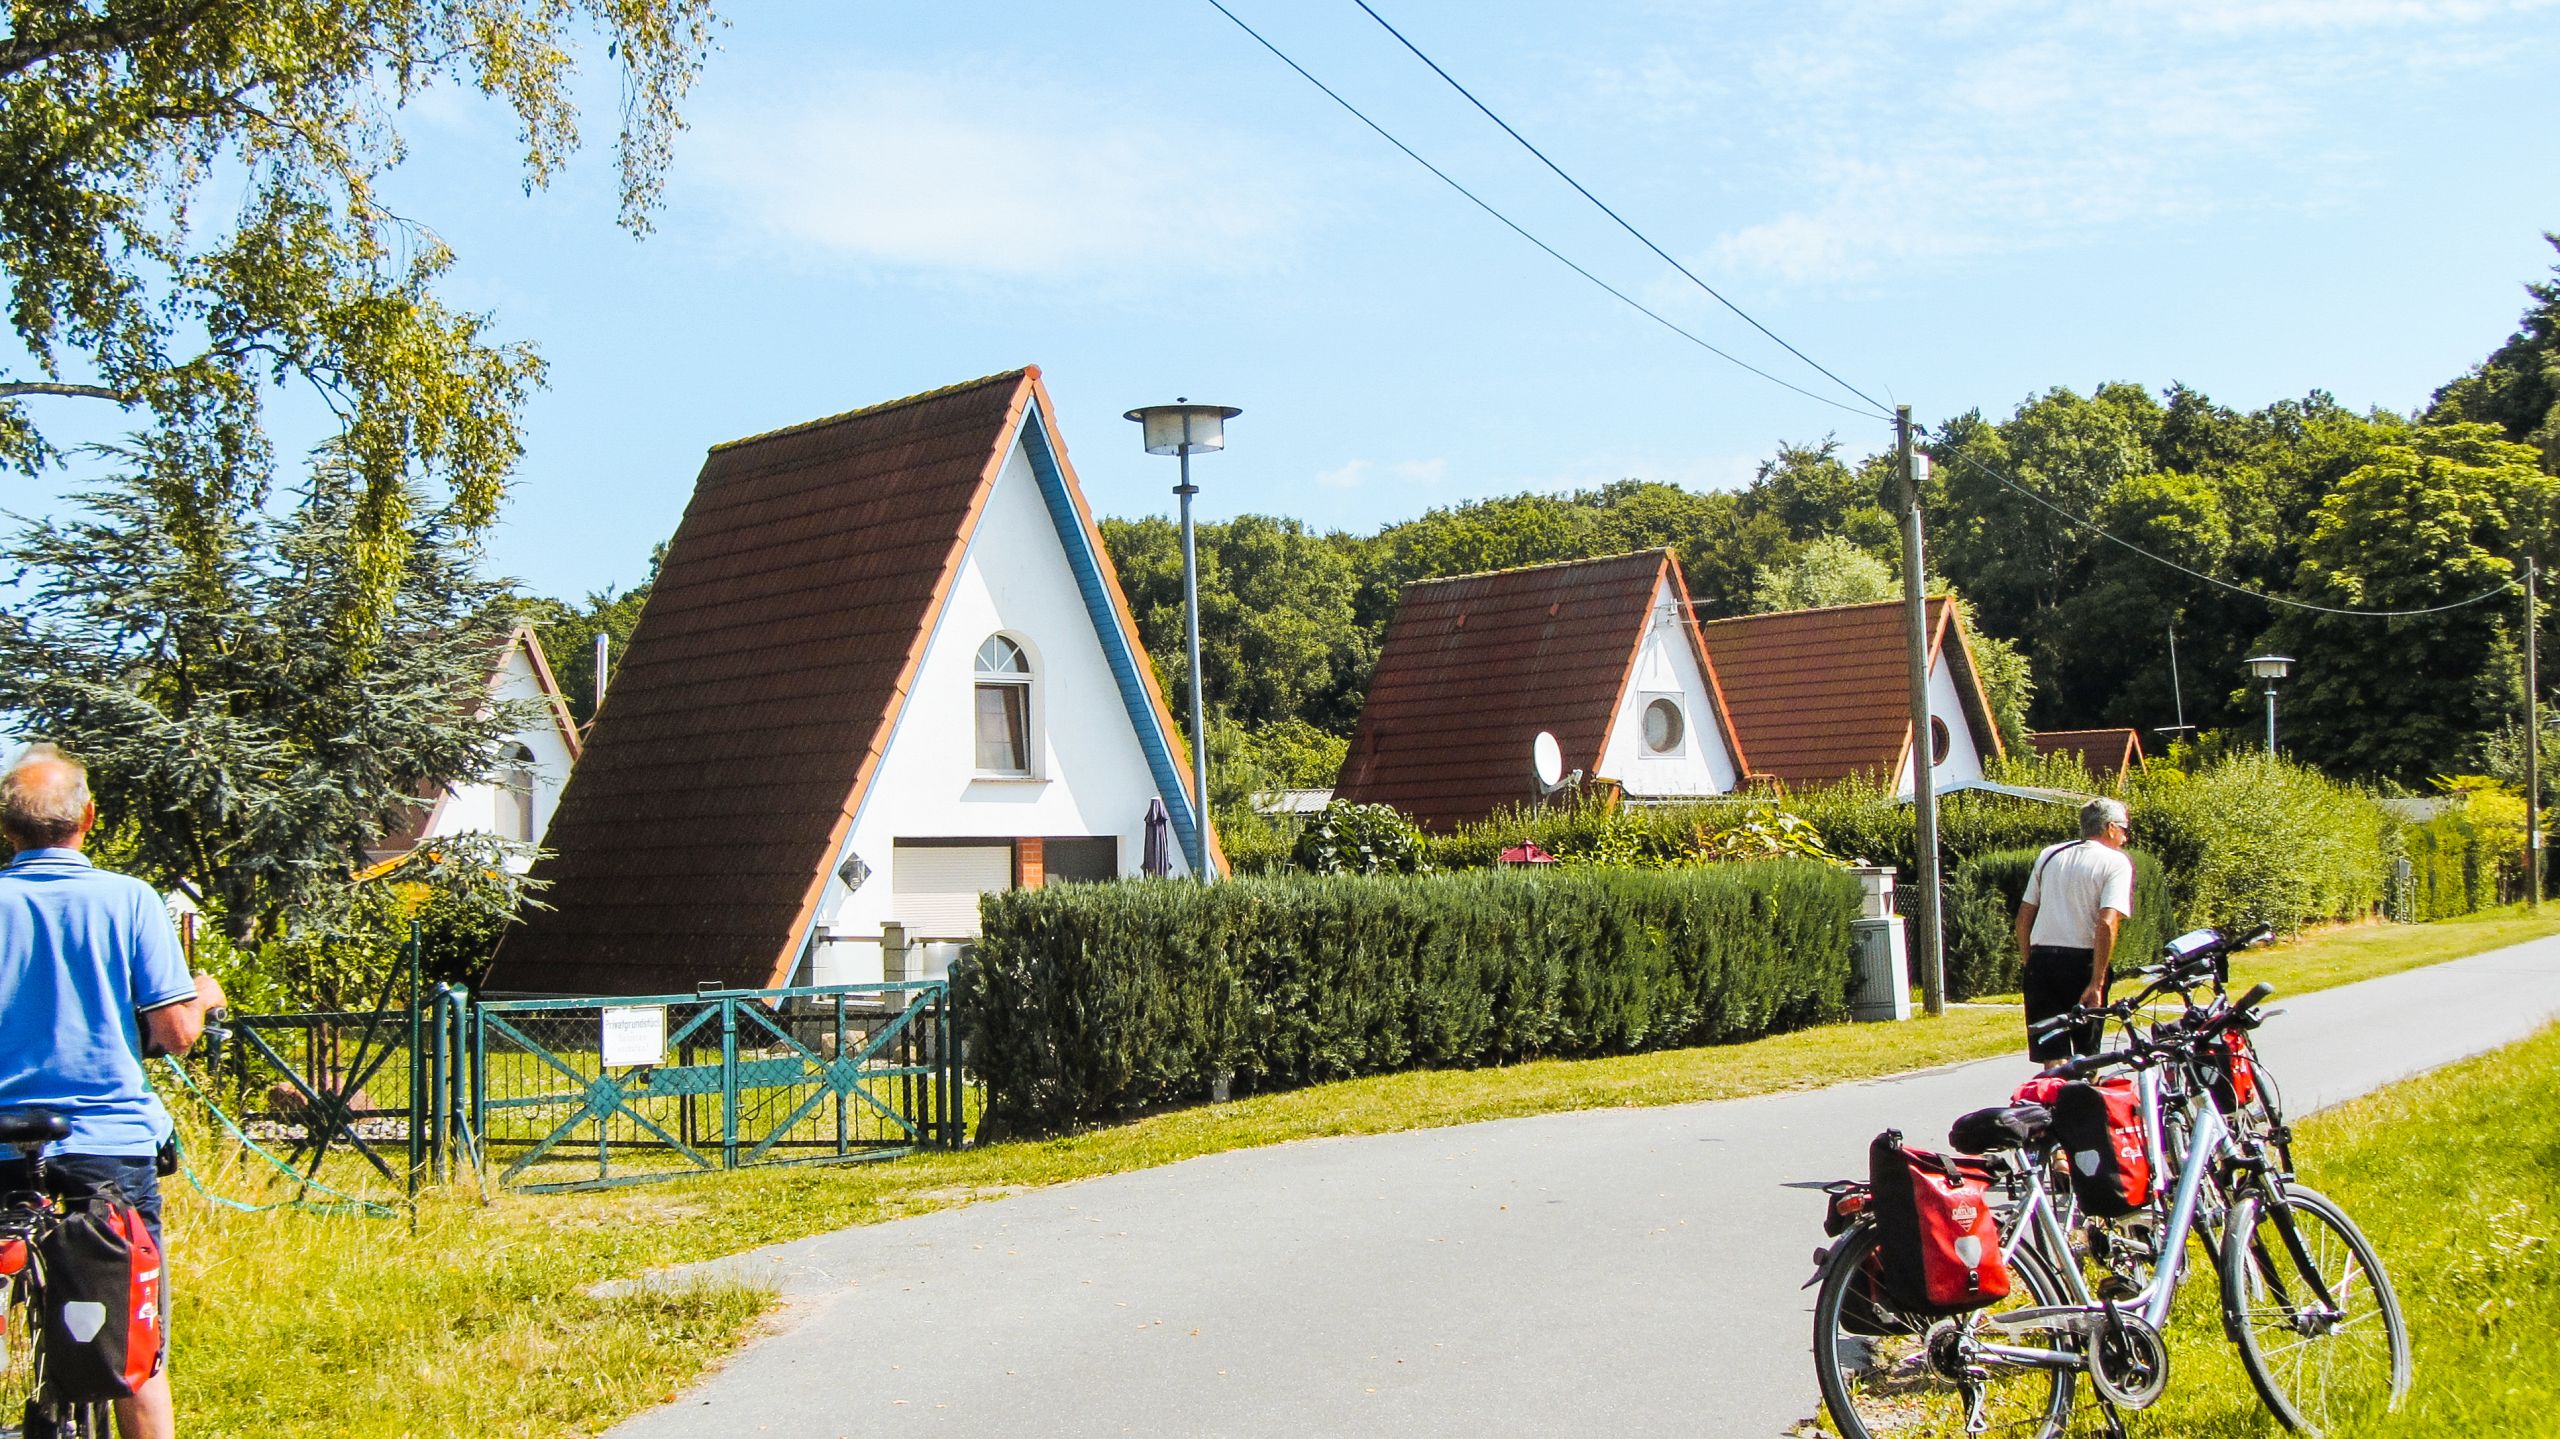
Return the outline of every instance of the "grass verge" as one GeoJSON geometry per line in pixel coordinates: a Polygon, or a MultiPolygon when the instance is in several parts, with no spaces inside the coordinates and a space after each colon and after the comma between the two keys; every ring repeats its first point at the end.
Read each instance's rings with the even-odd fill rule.
{"type": "MultiPolygon", "coordinates": [[[[246,1216],[210,1206],[178,1183],[170,1193],[176,1314],[173,1370],[186,1430],[197,1435],[552,1435],[589,1432],[672,1394],[741,1340],[770,1302],[752,1289],[712,1287],[598,1300],[585,1292],[596,1282],[854,1224],[885,1221],[1030,1188],[1294,1139],[1379,1133],[1567,1110],[1693,1102],[1807,1088],[2005,1053],[2021,1044],[2014,1010],[1969,1008],[1899,1026],[1831,1026],[1737,1045],[1603,1059],[1381,1076],[1168,1113],[1063,1139],[1003,1144],[860,1167],[765,1169],[586,1195],[500,1196],[484,1207],[466,1194],[433,1194],[420,1206],[417,1225],[286,1212],[246,1216]]],[[[2559,907],[2541,919],[2506,910],[2425,926],[2350,927],[2240,959],[2236,981],[2269,980],[2289,995],[2560,932],[2559,907]]],[[[217,1192],[248,1193],[255,1177],[232,1168],[206,1176],[217,1192]]]]}
{"type": "MultiPolygon", "coordinates": [[[[2504,1050],[2387,1089],[2305,1121],[2297,1149],[2307,1183],[2336,1199],[2374,1242],[2403,1305],[2415,1354],[2416,1381],[2402,1409],[2335,1439],[2445,1439],[2553,1433],[2560,1422],[2560,1364],[2551,1346],[2560,1329],[2560,1026],[2504,1050]]],[[[2140,1435],[2230,1439],[2281,1432],[2261,1407],[2215,1316],[2214,1282],[2205,1277],[2182,1296],[2182,1321],[2173,1327],[2171,1391],[2131,1426],[2140,1435]]]]}

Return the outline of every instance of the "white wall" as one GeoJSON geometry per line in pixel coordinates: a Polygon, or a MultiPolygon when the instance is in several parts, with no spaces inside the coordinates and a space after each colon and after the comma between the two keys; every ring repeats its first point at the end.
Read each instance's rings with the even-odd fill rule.
{"type": "MultiPolygon", "coordinates": [[[[1941,789],[1951,784],[1983,779],[1984,775],[1980,745],[1954,679],[1951,665],[1943,650],[1931,666],[1929,707],[1933,718],[1945,720],[1950,732],[1949,755],[1932,770],[1932,787],[1941,789]]],[[[1910,775],[1912,756],[1905,756],[1897,782],[1897,794],[1907,798],[1913,793],[1910,775]]],[[[1915,749],[1926,754],[1929,741],[1924,737],[1915,749]]]]}
{"type": "Polygon", "coordinates": [[[1658,583],[1647,628],[1631,679],[1604,744],[1597,777],[1619,781],[1629,797],[1698,796],[1730,792],[1738,778],[1703,672],[1687,636],[1687,618],[1679,612],[1677,597],[1667,576],[1658,583]],[[1651,699],[1667,696],[1679,702],[1685,724],[1683,740],[1676,752],[1652,754],[1643,743],[1643,714],[1651,699]]]}
{"type": "MultiPolygon", "coordinates": [[[[539,703],[533,720],[510,734],[502,745],[522,744],[533,754],[533,831],[536,844],[546,832],[574,763],[568,745],[552,715],[549,700],[522,642],[509,644],[502,669],[493,679],[492,696],[501,703],[530,701],[539,703]]],[[[494,831],[496,814],[496,785],[483,781],[453,786],[424,837],[494,831]]],[[[530,860],[518,860],[515,868],[529,867],[530,860]]]]}
{"type": "MultiPolygon", "coordinates": [[[[832,879],[819,911],[827,930],[800,983],[875,983],[881,978],[880,925],[895,918],[897,838],[1117,836],[1122,873],[1136,874],[1143,854],[1144,815],[1157,789],[1022,444],[1017,437],[949,594],[915,683],[853,826],[851,848],[873,871],[850,896],[832,879]],[[975,779],[974,684],[976,650],[988,635],[1001,630],[1022,645],[1033,667],[1033,779],[975,779]]],[[[1173,843],[1175,873],[1186,873],[1178,843],[1173,843]]]]}

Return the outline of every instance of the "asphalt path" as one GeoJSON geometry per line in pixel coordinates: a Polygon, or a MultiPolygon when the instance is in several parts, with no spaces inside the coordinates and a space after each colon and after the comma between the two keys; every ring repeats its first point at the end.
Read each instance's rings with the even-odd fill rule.
{"type": "MultiPolygon", "coordinates": [[[[695,1268],[777,1287],[788,1301],[775,1329],[675,1401],[620,1425],[617,1436],[1238,1436],[1779,1435],[1814,1412],[1807,1279],[1823,1201],[1804,1184],[1861,1172],[1868,1138],[1889,1125],[1934,1144],[1957,1112],[2002,1100],[2029,1065],[2003,1059],[1809,1091],[1687,1106],[1591,1111],[1235,1152],[1048,1189],[904,1221],[846,1229],[695,1268]]],[[[2560,1015],[2560,940],[2546,940],[2288,1001],[2258,1037],[2296,1115],[2521,1038],[2560,1015]]]]}

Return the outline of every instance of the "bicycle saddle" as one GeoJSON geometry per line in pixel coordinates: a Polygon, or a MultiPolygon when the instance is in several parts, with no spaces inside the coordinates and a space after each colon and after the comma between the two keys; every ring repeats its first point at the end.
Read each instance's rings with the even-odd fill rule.
{"type": "Polygon", "coordinates": [[[2052,1117],[2044,1105],[2031,1103],[1982,1109],[1965,1114],[1954,1121],[1949,1132],[1949,1146],[1961,1154],[1978,1155],[2001,1149],[2025,1147],[2045,1140],[2052,1117]]]}
{"type": "Polygon", "coordinates": [[[59,1113],[41,1108],[0,1112],[0,1146],[31,1148],[67,1138],[70,1132],[70,1122],[59,1113]]]}

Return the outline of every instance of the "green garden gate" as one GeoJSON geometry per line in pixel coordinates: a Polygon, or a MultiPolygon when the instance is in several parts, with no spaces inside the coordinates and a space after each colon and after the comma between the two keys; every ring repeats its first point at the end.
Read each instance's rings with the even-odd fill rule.
{"type": "Polygon", "coordinates": [[[450,1009],[447,1110],[434,1127],[438,1143],[487,1168],[502,1185],[533,1192],[593,1188],[752,1165],[839,1162],[890,1157],[921,1147],[956,1147],[962,1139],[961,1089],[948,986],[943,980],[703,992],[686,995],[461,1001],[450,1009]]]}

